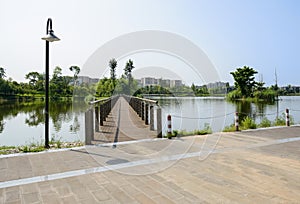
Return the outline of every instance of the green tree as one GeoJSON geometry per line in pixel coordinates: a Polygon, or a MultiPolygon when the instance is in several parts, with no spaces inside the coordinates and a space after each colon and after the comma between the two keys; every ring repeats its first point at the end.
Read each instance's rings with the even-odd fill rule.
{"type": "Polygon", "coordinates": [[[71,81],[72,81],[72,77],[68,76],[62,76],[62,69],[58,66],[54,69],[52,78],[50,82],[50,91],[52,99],[57,99],[60,97],[64,97],[69,96],[71,95],[73,91],[70,85],[71,81]]]}
{"type": "Polygon", "coordinates": [[[4,79],[6,77],[6,73],[4,68],[2,67],[0,67],[0,79],[4,79]]]}
{"type": "Polygon", "coordinates": [[[112,95],[114,91],[114,87],[113,82],[112,80],[105,77],[105,78],[102,79],[98,82],[96,90],[97,96],[104,97],[108,97],[112,95]]]}
{"type": "Polygon", "coordinates": [[[72,66],[68,69],[73,72],[73,75],[74,85],[76,85],[76,80],[78,79],[78,75],[80,72],[80,68],[77,66],[72,66]]]}
{"type": "Polygon", "coordinates": [[[241,68],[237,68],[236,71],[230,73],[233,77],[235,81],[234,84],[238,91],[239,90],[241,93],[242,97],[251,97],[253,94],[253,88],[254,88],[256,84],[254,75],[258,73],[257,71],[252,68],[249,67],[249,66],[245,66],[241,68]]]}
{"type": "Polygon", "coordinates": [[[53,78],[51,79],[59,78],[62,74],[62,68],[61,68],[58,66],[56,66],[53,72],[53,78]]]}
{"type": "Polygon", "coordinates": [[[25,75],[25,79],[29,80],[29,84],[33,86],[37,86],[36,85],[40,77],[40,73],[36,72],[29,72],[29,73],[25,75]]]}
{"type": "Polygon", "coordinates": [[[117,60],[116,62],[115,58],[112,58],[109,62],[110,72],[111,78],[114,82],[116,78],[116,74],[117,60]]]}
{"type": "Polygon", "coordinates": [[[131,73],[132,71],[135,67],[133,66],[133,62],[130,58],[126,63],[126,65],[124,69],[125,73],[126,78],[127,76],[128,82],[128,88],[125,93],[129,94],[129,96],[131,91],[132,77],[131,73]]]}

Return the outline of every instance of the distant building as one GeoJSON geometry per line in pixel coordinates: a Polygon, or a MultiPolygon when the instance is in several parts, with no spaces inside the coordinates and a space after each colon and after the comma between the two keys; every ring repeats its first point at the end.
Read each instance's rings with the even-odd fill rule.
{"type": "Polygon", "coordinates": [[[178,87],[183,86],[182,80],[174,80],[158,78],[149,77],[145,77],[140,79],[140,84],[142,87],[154,85],[159,85],[163,87],[169,88],[170,87],[178,87]]]}
{"type": "Polygon", "coordinates": [[[87,76],[78,76],[77,81],[77,82],[79,85],[84,83],[89,84],[93,84],[98,83],[99,79],[100,78],[91,78],[87,76]]]}
{"type": "Polygon", "coordinates": [[[144,77],[146,78],[142,78],[141,81],[143,87],[153,85],[157,85],[158,83],[157,84],[157,79],[150,77],[144,77]]]}
{"type": "Polygon", "coordinates": [[[181,87],[182,85],[182,80],[171,80],[170,83],[170,87],[181,87]]]}
{"type": "Polygon", "coordinates": [[[208,89],[225,88],[223,87],[226,87],[228,84],[228,82],[216,82],[212,83],[209,83],[206,85],[208,89]]]}

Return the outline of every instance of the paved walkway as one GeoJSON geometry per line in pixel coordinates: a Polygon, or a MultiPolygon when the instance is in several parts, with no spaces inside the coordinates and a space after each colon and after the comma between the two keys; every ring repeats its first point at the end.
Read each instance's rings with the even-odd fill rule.
{"type": "Polygon", "coordinates": [[[93,144],[110,143],[115,142],[119,142],[144,139],[155,138],[157,134],[156,131],[150,131],[149,125],[145,125],[145,123],[137,114],[131,107],[123,97],[120,97],[113,108],[111,112],[103,124],[105,125],[99,127],[100,131],[95,133],[93,144]]]}
{"type": "Polygon", "coordinates": [[[196,136],[169,140],[165,139],[119,143],[115,146],[106,145],[88,146],[71,150],[30,154],[25,154],[18,156],[1,156],[0,161],[0,203],[139,203],[300,203],[300,127],[295,127],[271,129],[233,133],[219,133],[206,136],[196,136]]]}

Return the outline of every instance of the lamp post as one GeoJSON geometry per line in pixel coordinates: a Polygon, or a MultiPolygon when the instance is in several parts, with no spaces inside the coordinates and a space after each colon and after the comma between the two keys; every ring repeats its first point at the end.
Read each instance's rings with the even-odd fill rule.
{"type": "Polygon", "coordinates": [[[49,42],[57,41],[61,40],[59,38],[55,36],[53,31],[52,28],[52,19],[50,18],[49,17],[47,21],[46,32],[46,36],[41,39],[46,41],[46,54],[45,75],[46,73],[45,80],[45,148],[49,148],[49,42]]]}

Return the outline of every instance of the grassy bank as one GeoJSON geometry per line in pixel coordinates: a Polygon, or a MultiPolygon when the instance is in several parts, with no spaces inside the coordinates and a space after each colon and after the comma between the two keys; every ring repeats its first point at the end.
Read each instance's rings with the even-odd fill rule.
{"type": "Polygon", "coordinates": [[[180,137],[196,135],[202,135],[211,134],[212,132],[212,131],[209,125],[206,124],[204,128],[205,129],[197,130],[190,131],[182,130],[173,130],[172,134],[170,135],[167,134],[163,137],[169,138],[169,139],[173,137],[180,137]]]}
{"type": "MultiPolygon", "coordinates": [[[[247,116],[240,124],[239,126],[239,130],[255,129],[260,128],[264,128],[276,126],[284,126],[286,125],[285,114],[282,114],[281,116],[277,118],[273,121],[271,121],[265,117],[266,118],[263,118],[259,124],[255,123],[255,121],[251,118],[247,116]]],[[[236,131],[235,125],[233,124],[229,126],[226,126],[223,130],[223,132],[232,132],[236,131]]],[[[290,116],[290,125],[292,125],[294,124],[294,120],[292,116],[290,116]]]]}
{"type": "MultiPolygon", "coordinates": [[[[28,145],[16,146],[0,146],[0,155],[1,155],[20,153],[39,152],[44,151],[49,149],[45,148],[43,142],[37,143],[39,142],[33,142],[28,145]]],[[[72,148],[75,147],[84,146],[83,142],[79,141],[71,142],[66,142],[62,141],[59,139],[54,139],[52,138],[49,142],[50,149],[72,148]]]]}

